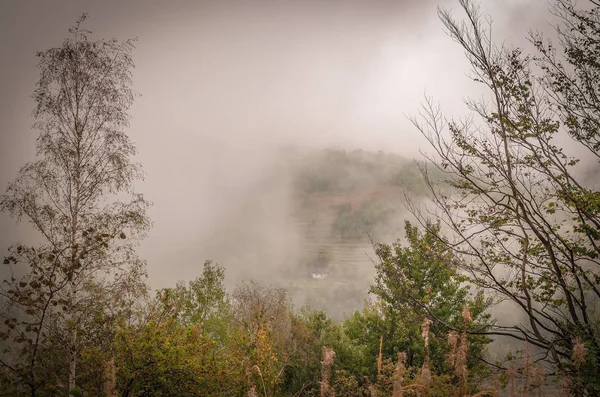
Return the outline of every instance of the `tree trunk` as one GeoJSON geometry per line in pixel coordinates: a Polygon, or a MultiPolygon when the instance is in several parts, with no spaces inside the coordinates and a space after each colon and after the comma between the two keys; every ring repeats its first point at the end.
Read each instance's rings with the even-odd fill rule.
{"type": "Polygon", "coordinates": [[[68,390],[70,396],[72,391],[76,386],[76,350],[77,334],[77,330],[73,324],[74,329],[71,332],[70,344],[69,355],[69,369],[68,390]]]}

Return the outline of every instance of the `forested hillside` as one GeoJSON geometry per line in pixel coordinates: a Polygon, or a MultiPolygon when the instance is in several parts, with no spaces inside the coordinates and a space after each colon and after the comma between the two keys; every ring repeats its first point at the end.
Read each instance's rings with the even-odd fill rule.
{"type": "Polygon", "coordinates": [[[323,150],[292,154],[288,152],[286,157],[292,182],[292,215],[290,221],[293,225],[298,241],[294,252],[289,252],[289,258],[295,258],[296,262],[287,272],[279,285],[287,289],[296,304],[309,304],[316,308],[323,309],[338,319],[362,306],[375,271],[373,243],[393,241],[404,232],[403,217],[408,216],[403,203],[406,196],[421,198],[426,194],[426,187],[415,160],[396,155],[363,151],[323,150]]]}

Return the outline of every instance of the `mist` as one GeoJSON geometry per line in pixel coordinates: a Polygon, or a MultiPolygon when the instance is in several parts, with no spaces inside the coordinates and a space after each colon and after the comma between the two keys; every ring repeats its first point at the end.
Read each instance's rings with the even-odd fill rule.
{"type": "MultiPolygon", "coordinates": [[[[147,239],[141,242],[138,254],[147,261],[150,286],[156,289],[199,276],[204,260],[211,259],[225,266],[228,285],[247,279],[287,286],[300,303],[310,303],[310,292],[293,283],[299,276],[294,272],[306,251],[317,254],[332,236],[320,235],[308,241],[295,205],[294,168],[290,163],[290,149],[310,158],[311,152],[325,149],[383,151],[409,159],[420,158],[419,150],[427,151],[426,143],[405,116],[416,113],[425,93],[439,101],[447,114],[465,114],[461,98],[479,94],[478,88],[467,79],[468,66],[459,47],[446,36],[437,17],[437,5],[455,8],[454,1],[328,1],[201,2],[107,1],[3,2],[0,6],[0,78],[0,185],[4,189],[24,163],[34,159],[36,131],[31,128],[32,94],[37,76],[35,52],[57,46],[80,14],[90,14],[86,26],[96,38],[139,38],[134,55],[134,88],[141,94],[130,111],[132,119],[128,132],[140,152],[136,158],[145,168],[146,178],[136,189],[153,202],[149,215],[155,225],[147,239]]],[[[483,1],[484,11],[494,14],[494,34],[515,45],[524,45],[528,29],[550,30],[545,1],[483,1]]],[[[363,241],[337,250],[331,255],[357,258],[348,276],[355,281],[356,288],[346,293],[354,299],[345,307],[331,308],[338,313],[360,307],[373,277],[370,245],[363,241]]],[[[0,214],[2,250],[16,241],[32,242],[31,228],[0,214]]],[[[409,215],[399,209],[390,219],[388,241],[404,234],[398,228],[409,215]]]]}

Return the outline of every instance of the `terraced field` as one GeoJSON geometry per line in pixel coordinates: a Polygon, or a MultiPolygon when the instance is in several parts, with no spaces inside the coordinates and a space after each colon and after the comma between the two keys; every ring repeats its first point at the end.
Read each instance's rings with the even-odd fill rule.
{"type": "Polygon", "coordinates": [[[301,258],[296,272],[292,272],[285,286],[296,302],[323,308],[335,317],[339,316],[361,307],[374,277],[374,249],[369,234],[381,234],[381,229],[394,230],[394,225],[386,224],[386,220],[374,225],[367,225],[362,231],[360,223],[364,219],[358,219],[358,225],[353,226],[352,236],[343,236],[339,226],[335,223],[340,221],[340,208],[347,210],[343,215],[352,216],[365,206],[374,203],[380,203],[385,209],[400,209],[401,188],[394,186],[382,186],[368,189],[361,189],[343,193],[322,192],[312,193],[303,203],[292,219],[293,225],[300,240],[294,257],[301,258]]]}
{"type": "Polygon", "coordinates": [[[318,255],[323,252],[328,256],[331,262],[354,264],[362,264],[367,258],[365,254],[372,251],[372,245],[365,229],[362,234],[358,228],[356,236],[346,237],[336,235],[335,224],[338,219],[340,207],[350,205],[350,211],[361,208],[365,204],[376,202],[386,202],[389,206],[400,205],[400,188],[388,186],[354,191],[350,193],[316,193],[311,196],[303,209],[296,214],[293,221],[298,235],[303,236],[300,249],[308,255],[318,255]]]}

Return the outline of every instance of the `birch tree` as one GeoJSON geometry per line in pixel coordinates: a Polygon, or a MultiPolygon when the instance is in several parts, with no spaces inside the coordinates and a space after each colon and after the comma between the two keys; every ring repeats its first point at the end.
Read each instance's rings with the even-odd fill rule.
{"type": "Polygon", "coordinates": [[[151,224],[145,212],[149,203],[133,190],[133,183],[142,177],[142,169],[131,160],[137,151],[124,131],[129,121],[128,110],[133,102],[132,77],[134,40],[89,40],[90,32],[81,27],[86,18],[85,13],[71,29],[61,46],[38,53],[40,75],[33,96],[35,102],[34,127],[39,133],[36,143],[38,159],[23,166],[0,200],[0,208],[19,221],[29,222],[45,241],[39,246],[14,245],[3,262],[15,273],[4,281],[0,293],[7,307],[3,315],[4,325],[0,335],[8,345],[0,363],[8,373],[27,387],[33,397],[41,386],[54,382],[57,391],[65,394],[77,391],[78,368],[81,340],[81,327],[89,321],[99,291],[108,294],[118,291],[123,298],[123,286],[143,283],[145,267],[134,251],[136,241],[144,235],[151,224]],[[39,375],[42,370],[39,354],[41,347],[52,340],[63,343],[65,367],[53,380],[39,375]]]}

